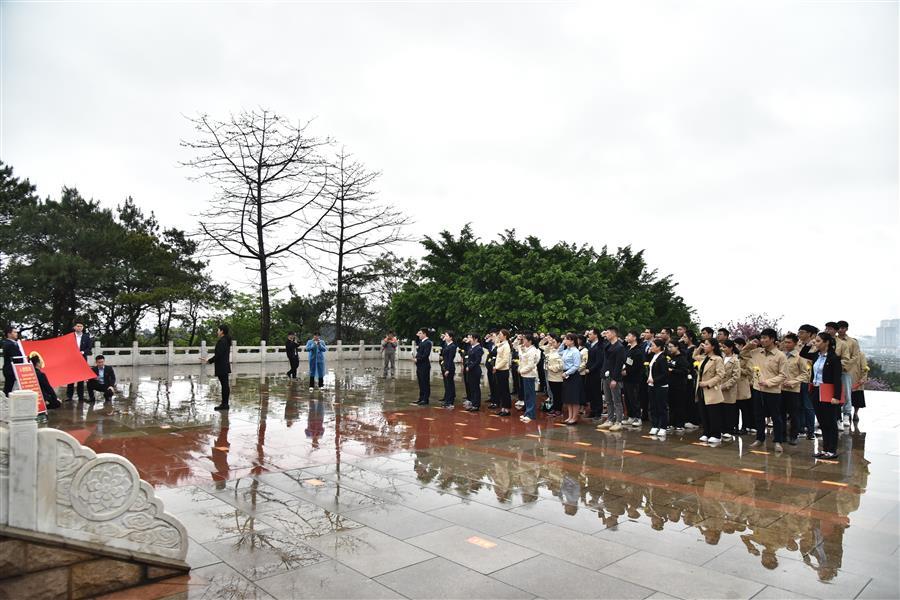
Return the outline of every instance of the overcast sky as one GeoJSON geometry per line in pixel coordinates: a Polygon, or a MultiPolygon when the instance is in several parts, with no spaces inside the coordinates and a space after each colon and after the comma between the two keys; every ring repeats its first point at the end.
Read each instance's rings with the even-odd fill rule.
{"type": "MultiPolygon", "coordinates": [[[[786,328],[844,317],[857,335],[872,333],[879,320],[900,316],[898,293],[898,5],[894,2],[641,1],[576,3],[192,3],[2,3],[2,131],[0,158],[37,185],[41,195],[55,195],[67,184],[111,207],[131,195],[165,224],[191,229],[213,189],[187,180],[179,140],[192,134],[184,116],[204,111],[223,118],[230,111],[263,106],[295,119],[315,118],[314,133],[336,137],[372,168],[383,170],[379,196],[415,218],[414,236],[428,235],[469,222],[484,240],[509,227],[551,243],[560,240],[645,248],[649,264],[676,277],[679,291],[707,325],[756,312],[784,315],[786,328]]],[[[299,271],[293,279],[300,291],[311,291],[299,271]]],[[[227,264],[216,263],[216,273],[228,277],[227,264]]]]}

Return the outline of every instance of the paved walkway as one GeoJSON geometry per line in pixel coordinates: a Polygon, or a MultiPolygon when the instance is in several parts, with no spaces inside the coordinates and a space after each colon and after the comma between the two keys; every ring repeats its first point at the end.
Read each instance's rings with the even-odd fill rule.
{"type": "Polygon", "coordinates": [[[809,440],[780,453],[750,451],[748,438],[713,449],[699,443],[694,433],[658,441],[647,436],[647,428],[601,434],[591,426],[559,427],[542,418],[525,426],[514,418],[408,406],[416,394],[413,374],[405,368],[396,380],[381,380],[375,366],[357,363],[328,378],[325,390],[313,392],[281,377],[239,377],[230,415],[213,412],[218,392],[196,373],[132,381],[125,396],[108,405],[68,406],[52,413],[50,425],[68,430],[93,449],[124,454],[157,489],[167,508],[184,522],[192,539],[189,576],[120,597],[261,598],[798,598],[897,598],[900,537],[898,491],[900,394],[870,393],[859,427],[841,437],[842,456],[838,462],[814,461],[809,440]]]}

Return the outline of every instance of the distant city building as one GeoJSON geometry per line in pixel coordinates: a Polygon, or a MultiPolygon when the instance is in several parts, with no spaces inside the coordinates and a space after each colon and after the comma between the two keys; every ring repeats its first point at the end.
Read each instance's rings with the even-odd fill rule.
{"type": "Polygon", "coordinates": [[[882,320],[880,325],[876,330],[876,344],[878,348],[895,349],[900,347],[900,319],[892,319],[890,320],[882,320]]]}

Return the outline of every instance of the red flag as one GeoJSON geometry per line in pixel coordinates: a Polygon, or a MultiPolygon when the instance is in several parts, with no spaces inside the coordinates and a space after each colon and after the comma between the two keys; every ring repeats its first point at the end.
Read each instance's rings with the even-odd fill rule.
{"type": "Polygon", "coordinates": [[[55,387],[92,379],[95,375],[80,352],[74,333],[70,333],[63,336],[44,340],[25,340],[19,341],[24,354],[29,360],[33,353],[37,353],[41,358],[44,365],[41,370],[47,375],[50,384],[55,387]]]}

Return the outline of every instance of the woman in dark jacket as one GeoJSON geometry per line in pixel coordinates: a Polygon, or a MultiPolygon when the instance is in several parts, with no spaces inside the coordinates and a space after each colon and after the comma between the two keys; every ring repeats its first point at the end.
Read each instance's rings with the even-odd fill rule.
{"type": "Polygon", "coordinates": [[[657,337],[651,344],[651,355],[648,379],[649,410],[651,418],[651,426],[650,435],[655,435],[664,440],[667,432],[668,418],[669,372],[665,349],[666,343],[657,337]]]}
{"type": "Polygon", "coordinates": [[[837,457],[838,432],[837,425],[842,404],[847,400],[843,396],[843,387],[841,382],[842,368],[840,359],[835,352],[836,342],[833,336],[823,331],[816,336],[814,343],[817,353],[805,347],[801,350],[801,357],[811,361],[810,395],[823,436],[823,451],[816,453],[814,457],[830,459],[837,457]],[[830,391],[830,397],[824,397],[819,393],[830,391]]]}
{"type": "Polygon", "coordinates": [[[685,429],[688,406],[692,400],[693,386],[692,366],[690,357],[683,352],[677,343],[669,342],[668,347],[669,396],[670,418],[669,422],[674,428],[676,433],[683,433],[685,429]]]}

